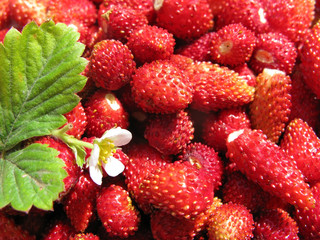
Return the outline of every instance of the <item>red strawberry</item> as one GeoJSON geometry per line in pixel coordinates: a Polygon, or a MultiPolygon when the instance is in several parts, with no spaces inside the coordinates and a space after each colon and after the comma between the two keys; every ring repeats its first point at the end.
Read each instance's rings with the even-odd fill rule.
{"type": "Polygon", "coordinates": [[[175,162],[166,164],[147,175],[143,180],[140,186],[140,193],[143,197],[145,201],[151,204],[156,208],[158,208],[174,216],[179,216],[187,219],[191,219],[205,211],[209,208],[213,200],[213,186],[212,181],[209,180],[206,175],[199,174],[199,171],[190,163],[177,161],[175,162]]]}
{"type": "Polygon", "coordinates": [[[194,131],[193,124],[188,113],[183,110],[173,114],[159,115],[153,116],[149,118],[144,134],[145,139],[147,139],[150,145],[155,148],[160,152],[165,155],[176,154],[180,153],[194,137],[194,131]]]}
{"type": "Polygon", "coordinates": [[[286,129],[280,146],[296,163],[298,167],[301,171],[305,177],[306,181],[312,184],[320,182],[320,140],[317,136],[313,129],[305,122],[301,119],[298,118],[291,121],[288,125],[286,129]]]}
{"type": "Polygon", "coordinates": [[[280,32],[286,35],[290,40],[295,42],[301,39],[306,30],[310,27],[314,18],[315,2],[314,0],[275,0],[271,1],[267,0],[261,0],[264,9],[266,14],[266,18],[270,26],[270,30],[273,31],[280,32]]]}
{"type": "Polygon", "coordinates": [[[97,20],[97,11],[96,7],[92,1],[88,0],[49,0],[48,11],[48,17],[52,18],[56,22],[62,22],[68,25],[73,24],[77,26],[85,25],[86,26],[90,26],[94,25],[97,20]]]}
{"type": "Polygon", "coordinates": [[[129,124],[128,117],[128,113],[124,109],[122,105],[114,93],[108,91],[103,89],[100,89],[93,94],[88,100],[85,105],[85,111],[87,116],[88,122],[87,126],[86,131],[89,137],[95,136],[96,137],[101,137],[105,131],[110,129],[114,127],[120,127],[126,129],[129,124]]]}
{"type": "Polygon", "coordinates": [[[173,64],[174,64],[180,69],[184,71],[190,67],[194,62],[191,57],[184,56],[180,54],[174,54],[170,56],[169,61],[173,64]]]}
{"type": "Polygon", "coordinates": [[[102,188],[102,189],[96,201],[97,211],[98,215],[106,230],[109,237],[113,237],[117,236],[122,237],[128,237],[129,235],[133,235],[135,231],[137,231],[139,224],[141,220],[139,211],[135,208],[129,195],[129,192],[119,185],[111,184],[110,186],[102,188]]]}
{"type": "Polygon", "coordinates": [[[224,109],[217,113],[211,113],[206,116],[203,120],[202,125],[202,137],[205,143],[212,147],[217,151],[222,152],[227,152],[226,142],[228,135],[234,131],[239,130],[245,128],[251,128],[250,120],[246,112],[241,108],[233,108],[231,109],[224,109]]]}
{"type": "Polygon", "coordinates": [[[263,209],[266,201],[265,198],[267,194],[262,190],[260,186],[253,182],[249,180],[240,172],[236,171],[228,175],[227,179],[222,188],[222,197],[224,202],[226,203],[230,202],[243,205],[253,213],[257,213],[259,210],[263,209]]]}
{"type": "Polygon", "coordinates": [[[243,78],[246,80],[248,85],[254,87],[256,84],[256,77],[253,71],[248,67],[247,63],[244,63],[244,64],[237,66],[234,68],[232,69],[236,72],[243,78]]]}
{"type": "Polygon", "coordinates": [[[261,214],[256,222],[255,227],[254,234],[256,239],[262,239],[269,240],[278,239],[299,240],[297,223],[290,217],[289,213],[281,209],[274,209],[272,210],[266,211],[261,214]]]}
{"type": "Polygon", "coordinates": [[[295,219],[297,221],[299,229],[299,232],[303,238],[304,239],[320,239],[320,217],[319,219],[320,213],[320,183],[315,184],[311,189],[314,197],[316,201],[315,206],[315,207],[308,210],[307,209],[297,208],[296,209],[294,213],[295,219]]]}
{"type": "Polygon", "coordinates": [[[129,82],[135,70],[136,65],[133,59],[133,55],[127,46],[123,44],[119,41],[113,40],[102,40],[94,46],[90,59],[88,74],[92,79],[95,83],[97,87],[101,87],[107,90],[118,90],[129,82]]]}
{"type": "Polygon", "coordinates": [[[72,135],[77,138],[80,139],[83,134],[85,131],[87,123],[87,118],[83,107],[80,101],[77,106],[72,110],[64,115],[66,117],[67,121],[68,124],[72,124],[72,129],[69,130],[65,133],[72,135]]]}
{"type": "Polygon", "coordinates": [[[245,207],[243,205],[231,203],[226,203],[217,208],[216,209],[211,216],[208,222],[208,226],[207,228],[209,240],[222,240],[226,239],[231,240],[250,240],[253,236],[254,224],[253,217],[249,210],[245,207]]]}
{"type": "Polygon", "coordinates": [[[289,118],[289,122],[296,118],[300,118],[303,120],[311,127],[316,131],[317,130],[317,126],[319,122],[320,112],[320,101],[316,97],[316,96],[304,82],[303,76],[300,69],[298,69],[291,75],[292,83],[292,88],[290,93],[291,95],[291,100],[292,104],[291,111],[289,118]]]}
{"type": "Polygon", "coordinates": [[[304,177],[294,161],[277,145],[271,141],[259,130],[243,129],[230,134],[227,141],[227,146],[228,150],[227,155],[231,161],[235,163],[240,171],[245,174],[248,179],[259,184],[262,189],[284,200],[289,203],[300,207],[301,208],[314,208],[314,199],[308,184],[304,181],[304,177]]]}
{"type": "Polygon", "coordinates": [[[155,0],[154,3],[154,8],[156,11],[156,22],[155,24],[166,29],[170,32],[176,37],[182,39],[194,39],[199,37],[211,30],[213,26],[213,16],[210,8],[206,0],[179,0],[175,1],[165,0],[155,0]]]}
{"type": "Polygon", "coordinates": [[[69,240],[100,240],[99,236],[95,235],[91,233],[81,233],[74,235],[75,236],[69,238],[69,240]]]}
{"type": "Polygon", "coordinates": [[[244,63],[248,61],[252,54],[256,44],[256,38],[254,32],[253,32],[245,27],[240,23],[226,25],[220,29],[212,36],[211,41],[211,48],[210,53],[212,60],[222,65],[236,66],[244,63]]]}
{"type": "Polygon", "coordinates": [[[0,10],[1,8],[0,17],[0,29],[2,29],[8,27],[8,25],[11,19],[10,20],[11,15],[10,8],[10,1],[8,0],[1,0],[0,3],[0,10]]]}
{"type": "Polygon", "coordinates": [[[133,30],[129,36],[128,39],[127,45],[133,54],[135,60],[141,64],[154,61],[154,60],[167,59],[172,55],[174,51],[175,41],[172,34],[165,29],[155,26],[147,25],[143,25],[145,26],[138,27],[133,30]]]}
{"type": "Polygon", "coordinates": [[[64,169],[65,169],[67,173],[67,177],[65,177],[63,181],[65,187],[64,191],[60,193],[59,197],[61,198],[62,197],[69,192],[69,191],[76,183],[77,182],[80,175],[80,171],[81,169],[77,166],[74,153],[73,152],[65,143],[58,139],[48,136],[44,136],[42,137],[38,137],[32,140],[33,143],[47,144],[50,147],[55,149],[59,151],[59,153],[58,157],[64,161],[65,165],[64,169]]]}
{"type": "Polygon", "coordinates": [[[45,240],[69,240],[69,237],[74,236],[72,235],[76,234],[76,230],[72,227],[69,221],[66,221],[66,219],[61,220],[59,219],[60,220],[55,220],[51,223],[49,225],[49,229],[46,231],[45,232],[42,239],[45,240]]]}
{"type": "Polygon", "coordinates": [[[204,34],[200,37],[177,48],[176,50],[176,54],[179,54],[190,58],[194,60],[195,61],[208,61],[212,58],[210,56],[211,46],[211,42],[212,38],[216,35],[216,32],[211,32],[204,34]]]}
{"type": "Polygon", "coordinates": [[[134,143],[124,147],[125,152],[129,158],[129,162],[126,167],[123,173],[125,177],[125,181],[127,185],[128,190],[135,201],[142,210],[147,214],[151,213],[151,208],[148,203],[143,201],[143,197],[140,191],[140,186],[144,178],[149,174],[155,170],[170,162],[171,162],[171,157],[162,154],[152,147],[146,143],[134,143]]]}
{"type": "Polygon", "coordinates": [[[99,8],[98,15],[98,21],[99,25],[104,31],[107,37],[107,38],[122,41],[120,42],[126,43],[129,36],[132,31],[139,26],[143,26],[148,24],[148,19],[144,14],[137,10],[127,7],[118,5],[114,5],[106,6],[102,3],[99,8]]]}
{"type": "Polygon", "coordinates": [[[153,7],[153,2],[149,0],[104,0],[103,3],[106,7],[110,7],[112,5],[131,8],[141,13],[146,16],[150,24],[154,22],[155,18],[155,11],[153,7]]]}
{"type": "Polygon", "coordinates": [[[221,202],[218,198],[214,198],[214,200],[210,208],[204,213],[199,215],[194,219],[188,219],[175,217],[170,214],[160,210],[153,212],[150,217],[150,221],[151,229],[153,236],[155,240],[160,240],[164,239],[169,240],[186,239],[195,239],[194,237],[204,230],[207,224],[210,215],[214,212],[217,207],[221,206],[221,202]]]}
{"type": "Polygon", "coordinates": [[[297,50],[295,47],[294,43],[289,40],[286,36],[280,33],[268,32],[270,33],[263,33],[257,35],[257,43],[249,63],[250,66],[257,74],[262,72],[266,68],[277,69],[283,71],[287,74],[291,73],[296,60],[297,54],[297,50]]]}
{"type": "Polygon", "coordinates": [[[12,19],[19,27],[23,27],[28,23],[32,21],[34,21],[39,25],[44,22],[47,18],[47,14],[46,13],[48,5],[48,0],[11,0],[10,3],[10,10],[11,14],[10,15],[12,19]]]}
{"type": "Polygon", "coordinates": [[[245,27],[252,31],[257,32],[255,33],[260,33],[268,31],[269,27],[268,22],[266,18],[266,14],[260,1],[260,0],[241,1],[237,0],[209,0],[212,9],[216,18],[216,28],[219,29],[227,25],[237,23],[241,23],[245,27]]]}
{"type": "Polygon", "coordinates": [[[1,228],[0,235],[0,239],[6,240],[5,239],[25,240],[35,240],[36,238],[37,237],[30,234],[25,230],[22,229],[21,226],[17,225],[14,220],[14,219],[5,215],[4,213],[0,212],[0,230],[1,228]]]}
{"type": "Polygon", "coordinates": [[[95,203],[96,197],[99,191],[99,186],[94,183],[91,179],[88,173],[84,172],[79,178],[79,180],[76,184],[66,196],[63,200],[63,204],[66,214],[75,230],[79,232],[80,231],[82,232],[86,230],[93,216],[95,208],[95,203]]]}
{"type": "Polygon", "coordinates": [[[320,53],[320,21],[318,21],[306,35],[302,47],[300,54],[301,62],[300,68],[303,75],[304,81],[309,88],[315,93],[318,98],[320,98],[320,61],[318,57],[320,53]]]}
{"type": "Polygon", "coordinates": [[[193,87],[187,75],[175,65],[168,60],[160,60],[158,61],[154,61],[150,63],[146,63],[136,70],[131,83],[133,97],[138,106],[142,108],[144,111],[152,113],[163,113],[167,114],[176,112],[184,109],[191,103],[193,92],[193,87]]]}
{"type": "Polygon", "coordinates": [[[189,144],[179,156],[179,160],[186,161],[192,164],[195,168],[199,170],[199,174],[207,175],[208,177],[213,183],[214,190],[217,190],[221,186],[223,171],[223,163],[217,152],[212,148],[202,143],[198,142],[194,142],[189,144]]]}
{"type": "Polygon", "coordinates": [[[198,110],[207,112],[212,111],[216,111],[220,109],[229,108],[245,105],[253,100],[254,88],[247,85],[246,81],[241,78],[238,74],[226,67],[222,67],[216,64],[213,64],[209,62],[199,62],[189,66],[189,71],[195,90],[191,107],[198,110]]]}
{"type": "Polygon", "coordinates": [[[251,123],[253,128],[257,129],[261,129],[267,136],[271,141],[278,142],[279,138],[284,131],[286,124],[289,119],[291,104],[291,97],[290,93],[291,89],[291,81],[290,77],[283,72],[278,70],[268,69],[264,69],[264,71],[258,75],[256,79],[257,83],[256,88],[254,99],[250,104],[250,117],[251,123]]]}

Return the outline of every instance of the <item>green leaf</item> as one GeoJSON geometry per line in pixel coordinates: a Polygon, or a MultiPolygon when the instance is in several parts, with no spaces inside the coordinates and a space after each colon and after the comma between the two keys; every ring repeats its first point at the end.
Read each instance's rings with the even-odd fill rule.
{"type": "Polygon", "coordinates": [[[45,145],[39,144],[32,144],[25,148],[11,153],[6,156],[0,158],[0,208],[10,204],[14,209],[22,211],[28,211],[33,205],[41,209],[48,210],[52,209],[54,200],[58,198],[59,194],[64,188],[63,180],[67,175],[66,171],[62,168],[65,166],[63,160],[62,160],[56,156],[60,153],[58,151],[45,145]]]}
{"type": "Polygon", "coordinates": [[[71,110],[77,105],[80,100],[76,93],[80,91],[84,86],[86,82],[86,78],[80,74],[84,69],[88,61],[81,57],[85,46],[78,42],[79,37],[79,33],[72,28],[60,23],[56,24],[51,21],[47,21],[39,27],[33,22],[25,26],[21,33],[14,28],[9,31],[0,47],[0,152],[9,150],[22,141],[32,137],[46,135],[50,134],[51,130],[58,128],[63,125],[66,121],[63,115],[71,110]]]}

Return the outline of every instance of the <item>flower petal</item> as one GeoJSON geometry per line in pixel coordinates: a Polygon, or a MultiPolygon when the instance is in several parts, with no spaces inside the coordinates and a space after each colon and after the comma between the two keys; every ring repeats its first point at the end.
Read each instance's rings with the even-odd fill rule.
{"type": "Polygon", "coordinates": [[[91,154],[88,160],[89,164],[89,166],[96,166],[98,163],[99,159],[100,149],[99,145],[96,144],[95,143],[91,152],[91,154]]]}
{"type": "Polygon", "coordinates": [[[119,127],[115,128],[113,128],[109,130],[106,131],[101,138],[102,139],[109,139],[114,142],[115,146],[122,146],[127,144],[131,141],[132,137],[132,136],[131,132],[125,129],[123,129],[119,127]]]}
{"type": "Polygon", "coordinates": [[[102,183],[102,179],[103,175],[102,174],[102,170],[100,166],[98,165],[94,165],[96,166],[89,166],[89,173],[91,178],[96,184],[101,185],[102,183]]]}
{"type": "Polygon", "coordinates": [[[117,159],[113,157],[109,157],[107,163],[102,163],[102,165],[106,172],[109,176],[114,177],[120,174],[124,171],[125,167],[122,162],[117,159]]]}

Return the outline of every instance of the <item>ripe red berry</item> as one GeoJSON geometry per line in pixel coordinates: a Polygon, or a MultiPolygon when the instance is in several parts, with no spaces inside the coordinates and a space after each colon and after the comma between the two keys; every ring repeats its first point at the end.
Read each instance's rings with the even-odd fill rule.
{"type": "Polygon", "coordinates": [[[199,37],[208,32],[213,26],[213,16],[210,8],[206,0],[178,0],[174,1],[166,0],[158,0],[154,2],[154,7],[156,11],[156,25],[162,27],[166,29],[170,32],[176,37],[182,39],[194,39],[199,37]]]}
{"type": "Polygon", "coordinates": [[[102,188],[102,189],[96,201],[97,211],[99,217],[109,237],[120,237],[125,238],[129,236],[134,234],[137,230],[140,222],[141,221],[139,212],[134,205],[129,195],[129,192],[119,185],[111,184],[112,185],[102,188]]]}
{"type": "Polygon", "coordinates": [[[160,152],[166,155],[177,154],[181,152],[194,137],[194,131],[193,124],[187,112],[183,111],[179,111],[178,113],[163,115],[157,115],[149,118],[144,134],[145,139],[147,139],[150,145],[155,148],[160,152]]]}
{"type": "Polygon", "coordinates": [[[85,105],[85,111],[87,116],[88,122],[86,132],[89,137],[95,136],[96,137],[101,137],[105,131],[110,129],[114,127],[120,127],[125,129],[129,127],[128,113],[124,109],[121,103],[115,95],[114,93],[108,91],[103,89],[100,89],[94,93],[88,100],[85,105]]]}
{"type": "Polygon", "coordinates": [[[290,93],[291,89],[291,81],[290,77],[281,71],[270,69],[264,69],[264,71],[258,75],[256,79],[257,83],[256,87],[254,100],[250,103],[249,110],[250,108],[249,114],[250,120],[253,128],[257,129],[261,129],[268,137],[268,138],[276,143],[278,142],[281,135],[284,131],[286,124],[289,119],[291,104],[291,97],[290,93]]]}
{"type": "Polygon", "coordinates": [[[236,66],[243,64],[249,60],[252,54],[256,44],[256,38],[254,32],[253,32],[245,27],[240,23],[235,24],[230,24],[225,26],[217,31],[216,34],[212,35],[211,42],[211,47],[210,51],[211,59],[216,62],[222,65],[236,66]]]}
{"type": "Polygon", "coordinates": [[[131,84],[133,97],[138,106],[142,108],[144,111],[152,113],[161,113],[165,114],[174,113],[187,107],[191,103],[193,95],[193,87],[187,75],[174,64],[167,60],[160,60],[145,64],[137,69],[132,78],[131,84]]]}
{"type": "Polygon", "coordinates": [[[136,65],[133,59],[133,56],[131,52],[128,47],[119,41],[115,40],[102,40],[94,46],[90,59],[88,74],[92,79],[95,83],[97,87],[103,88],[107,90],[118,90],[129,82],[135,70],[136,65]]]}
{"type": "Polygon", "coordinates": [[[236,240],[240,239],[244,240],[248,240],[253,237],[254,223],[253,216],[246,207],[243,206],[243,205],[231,203],[227,203],[216,208],[208,222],[208,226],[207,228],[209,240],[224,240],[222,239],[236,240]]]}
{"type": "Polygon", "coordinates": [[[260,185],[263,190],[282,199],[291,204],[303,208],[313,208],[315,201],[311,192],[309,185],[304,181],[304,177],[294,161],[277,145],[271,141],[259,130],[244,129],[231,133],[228,138],[227,145],[228,150],[227,155],[231,161],[235,163],[238,169],[245,174],[248,179],[260,185]]]}
{"type": "Polygon", "coordinates": [[[147,62],[151,62],[155,60],[167,59],[174,53],[175,40],[172,34],[165,29],[155,26],[147,25],[143,25],[145,26],[138,27],[133,30],[129,36],[128,39],[127,45],[133,54],[135,60],[141,64],[147,62]]]}
{"type": "Polygon", "coordinates": [[[266,68],[275,69],[283,71],[287,74],[291,73],[296,60],[297,54],[297,50],[293,42],[290,41],[284,34],[270,32],[257,35],[257,42],[253,52],[252,57],[249,62],[251,69],[255,71],[257,74],[262,72],[266,68]]]}

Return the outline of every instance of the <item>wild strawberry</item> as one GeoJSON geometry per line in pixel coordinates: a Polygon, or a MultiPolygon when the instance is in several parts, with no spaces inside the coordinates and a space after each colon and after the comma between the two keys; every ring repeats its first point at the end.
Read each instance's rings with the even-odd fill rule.
{"type": "Polygon", "coordinates": [[[312,27],[311,31],[307,33],[304,41],[302,47],[300,54],[301,63],[300,68],[303,75],[304,81],[309,88],[315,93],[318,98],[320,98],[320,63],[318,57],[320,53],[320,21],[318,21],[317,24],[312,27]]]}
{"type": "Polygon", "coordinates": [[[133,30],[129,36],[128,39],[127,45],[133,54],[135,60],[141,64],[154,61],[154,60],[167,59],[172,55],[174,51],[175,41],[172,34],[165,29],[155,26],[147,25],[143,25],[145,26],[138,27],[133,30]]]}
{"type": "Polygon", "coordinates": [[[305,122],[301,119],[298,118],[291,121],[288,125],[286,129],[282,140],[280,146],[296,163],[298,167],[301,171],[305,177],[306,181],[312,184],[320,182],[320,140],[317,136],[313,129],[305,122]]]}
{"type": "Polygon", "coordinates": [[[155,148],[160,152],[165,155],[176,154],[180,153],[194,137],[194,131],[193,124],[188,113],[182,110],[177,113],[172,114],[160,115],[156,115],[149,118],[144,134],[145,139],[147,139],[150,145],[155,148]]]}
{"type": "Polygon", "coordinates": [[[297,50],[292,42],[284,35],[280,33],[269,32],[257,35],[257,42],[253,52],[252,57],[249,62],[250,68],[258,74],[262,72],[264,68],[276,69],[283,71],[287,74],[291,74],[297,55],[297,50]]]}
{"type": "Polygon", "coordinates": [[[209,240],[224,240],[222,239],[236,240],[240,239],[244,240],[248,240],[253,237],[254,223],[253,217],[249,210],[245,207],[243,205],[231,203],[227,203],[216,208],[208,222],[208,228],[207,226],[208,236],[209,240]]]}
{"type": "Polygon", "coordinates": [[[205,229],[208,221],[211,215],[215,210],[218,207],[222,205],[221,200],[217,198],[214,198],[210,208],[203,213],[198,215],[195,219],[188,219],[176,217],[168,213],[161,211],[162,210],[154,211],[150,216],[150,220],[151,230],[155,240],[160,239],[158,240],[165,239],[169,240],[180,239],[198,239],[194,236],[200,235],[198,234],[205,229]]]}
{"type": "Polygon", "coordinates": [[[74,153],[73,152],[65,143],[60,140],[53,137],[48,136],[44,136],[42,137],[38,137],[31,140],[33,143],[46,144],[50,147],[55,149],[59,151],[59,153],[58,158],[62,159],[64,161],[65,165],[64,169],[66,170],[67,174],[63,181],[64,183],[64,191],[60,193],[59,197],[61,198],[62,197],[66,195],[69,191],[76,183],[77,182],[80,175],[80,171],[81,169],[77,166],[74,153]]]}
{"type": "Polygon", "coordinates": [[[182,39],[194,39],[199,37],[208,32],[212,29],[213,25],[213,16],[210,8],[207,1],[201,0],[180,0],[174,1],[166,0],[162,1],[158,0],[154,2],[154,8],[156,11],[156,25],[166,29],[170,32],[176,37],[182,39]]]}
{"type": "Polygon", "coordinates": [[[94,46],[90,59],[88,74],[92,79],[95,83],[97,87],[101,87],[107,90],[118,90],[129,82],[135,70],[136,65],[133,59],[133,55],[127,46],[116,40],[102,40],[94,46]]]}
{"type": "Polygon", "coordinates": [[[297,69],[291,76],[292,84],[292,88],[290,93],[291,95],[291,100],[292,104],[291,111],[289,117],[289,122],[296,118],[300,118],[316,131],[317,131],[317,126],[319,122],[320,110],[320,101],[316,97],[316,96],[304,82],[303,76],[300,69],[297,69]]]}
{"type": "Polygon", "coordinates": [[[253,32],[245,27],[240,23],[226,25],[220,29],[212,36],[211,41],[211,47],[210,51],[211,59],[216,62],[222,65],[236,66],[244,63],[248,61],[252,54],[256,44],[256,38],[254,32],[253,32]]]}
{"type": "Polygon", "coordinates": [[[1,0],[0,3],[0,10],[1,8],[0,17],[0,29],[6,28],[10,22],[11,18],[10,13],[11,15],[10,5],[10,1],[8,0],[1,0]]]}
{"type": "Polygon", "coordinates": [[[211,113],[206,116],[203,120],[202,125],[202,133],[201,135],[205,143],[212,147],[219,152],[227,152],[226,142],[228,135],[234,131],[239,130],[245,128],[251,128],[250,120],[246,112],[241,108],[232,108],[230,109],[224,109],[217,113],[211,113]]]}
{"type": "Polygon", "coordinates": [[[178,161],[166,164],[147,175],[143,180],[140,186],[140,193],[143,197],[145,201],[151,204],[156,208],[160,209],[174,216],[179,216],[187,219],[191,219],[208,209],[213,200],[213,186],[212,181],[209,181],[206,175],[199,174],[199,171],[190,163],[178,161]]]}
{"type": "Polygon", "coordinates": [[[169,61],[173,64],[174,64],[180,69],[184,71],[190,67],[194,62],[191,57],[184,56],[180,54],[174,54],[170,56],[169,61]]]}
{"type": "Polygon", "coordinates": [[[129,161],[123,173],[125,177],[125,180],[128,190],[135,201],[142,210],[147,214],[151,214],[151,207],[148,203],[143,201],[143,197],[140,191],[140,186],[144,178],[149,174],[155,170],[172,161],[171,157],[167,155],[164,155],[157,151],[157,150],[146,143],[135,143],[124,147],[124,152],[129,156],[129,161]]]}
{"type": "Polygon", "coordinates": [[[210,58],[211,45],[211,41],[213,37],[218,33],[215,32],[209,32],[204,34],[200,37],[190,42],[188,42],[184,44],[176,49],[175,53],[178,54],[188,57],[195,61],[210,61],[211,57],[210,58]]]}
{"type": "Polygon", "coordinates": [[[84,25],[85,26],[90,26],[94,25],[97,20],[97,11],[96,7],[92,1],[88,0],[49,0],[48,9],[48,17],[52,18],[53,21],[58,22],[62,22],[68,25],[71,24],[78,26],[84,25]]]}
{"type": "Polygon", "coordinates": [[[69,240],[100,240],[99,236],[95,235],[92,233],[79,233],[69,238],[69,240]]]}
{"type": "Polygon", "coordinates": [[[193,89],[192,85],[187,75],[174,64],[167,60],[160,60],[158,61],[154,61],[150,63],[146,63],[136,70],[136,71],[132,78],[131,84],[133,97],[138,106],[142,108],[144,111],[152,113],[162,113],[166,114],[173,113],[186,108],[192,101],[193,89]]]}
{"type": "Polygon", "coordinates": [[[256,213],[263,208],[266,200],[265,199],[266,194],[261,188],[260,186],[253,182],[247,179],[245,175],[238,171],[228,174],[227,179],[222,188],[222,198],[224,203],[233,202],[231,203],[240,204],[244,206],[253,213],[256,213]]]}
{"type": "Polygon", "coordinates": [[[227,146],[228,150],[227,155],[231,161],[235,163],[238,169],[245,174],[248,179],[256,183],[258,183],[263,190],[284,200],[289,203],[297,206],[301,208],[310,208],[314,207],[314,199],[308,184],[304,181],[304,177],[294,161],[277,145],[271,141],[259,130],[243,129],[230,134],[227,141],[227,146]]]}
{"type": "Polygon", "coordinates": [[[199,62],[192,65],[189,69],[189,71],[191,78],[195,90],[191,107],[198,110],[207,112],[212,111],[216,111],[220,109],[229,108],[245,105],[253,100],[254,88],[247,85],[246,81],[241,78],[238,74],[228,68],[207,62],[199,62]]]}
{"type": "Polygon", "coordinates": [[[207,175],[209,179],[213,182],[213,187],[215,191],[220,187],[222,183],[223,167],[223,163],[217,152],[212,148],[202,143],[198,142],[194,142],[189,144],[183,151],[179,156],[180,161],[185,161],[191,163],[195,168],[199,170],[199,174],[207,175]]]}
{"type": "Polygon", "coordinates": [[[223,0],[225,1],[219,0],[220,1],[214,0],[209,0],[211,7],[215,13],[216,21],[216,28],[219,29],[227,25],[237,23],[241,23],[245,27],[254,32],[259,33],[265,32],[269,30],[269,25],[267,20],[265,11],[260,1],[260,0],[241,1],[237,0],[223,0]]]}
{"type": "Polygon", "coordinates": [[[299,232],[303,238],[304,239],[319,239],[320,237],[320,217],[319,219],[320,213],[320,183],[315,184],[311,189],[314,197],[316,201],[315,203],[315,207],[310,209],[296,208],[295,212],[294,213],[294,219],[298,222],[299,232]]]}
{"type": "Polygon", "coordinates": [[[253,71],[249,67],[247,63],[244,63],[244,64],[236,66],[236,67],[232,69],[239,74],[245,80],[246,80],[248,85],[254,87],[256,84],[256,77],[253,71]]]}
{"type": "Polygon", "coordinates": [[[49,223],[48,228],[44,233],[42,239],[45,240],[69,240],[70,237],[76,234],[76,231],[72,226],[68,220],[69,219],[55,219],[49,223]]]}
{"type": "Polygon", "coordinates": [[[28,233],[28,231],[22,229],[21,226],[16,224],[13,218],[10,217],[5,215],[4,213],[0,212],[0,228],[1,230],[0,235],[0,239],[4,239],[3,240],[7,239],[26,240],[35,240],[36,238],[36,236],[34,236],[28,233]]]}
{"type": "Polygon", "coordinates": [[[48,4],[48,0],[11,0],[10,3],[11,18],[20,28],[24,27],[28,22],[34,21],[39,25],[44,22],[47,18],[47,13],[46,15],[48,4]]]}
{"type": "Polygon", "coordinates": [[[280,239],[299,240],[297,223],[291,217],[288,212],[281,209],[275,209],[266,211],[261,214],[255,224],[255,228],[254,233],[256,239],[264,239],[268,240],[275,239],[280,239]]]}
{"type": "Polygon", "coordinates": [[[261,129],[267,136],[271,141],[278,142],[279,138],[284,131],[286,124],[289,119],[291,104],[291,97],[290,93],[291,89],[291,81],[290,77],[283,72],[278,70],[270,69],[264,69],[264,71],[257,76],[256,80],[257,82],[254,99],[249,105],[250,111],[249,115],[251,123],[253,128],[257,129],[261,129]]]}
{"type": "Polygon", "coordinates": [[[88,173],[84,172],[79,178],[79,180],[66,196],[63,200],[63,204],[65,212],[75,230],[79,232],[82,232],[86,230],[93,216],[95,207],[95,200],[100,188],[98,185],[93,182],[88,173]]]}
{"type": "Polygon", "coordinates": [[[296,42],[300,40],[302,36],[305,32],[311,25],[314,18],[315,0],[275,0],[271,1],[265,0],[261,0],[264,9],[266,14],[266,18],[270,26],[270,30],[282,33],[286,35],[291,41],[296,42]]]}
{"type": "Polygon", "coordinates": [[[87,116],[88,122],[87,126],[86,131],[89,137],[95,136],[97,137],[101,137],[105,131],[110,129],[114,127],[120,127],[126,129],[129,124],[128,117],[128,113],[124,109],[122,105],[114,93],[108,91],[103,89],[100,89],[94,93],[88,100],[85,105],[85,111],[87,116]]]}
{"type": "Polygon", "coordinates": [[[103,187],[96,201],[97,211],[99,217],[104,226],[109,237],[128,237],[129,235],[133,235],[135,231],[137,231],[139,224],[141,220],[140,213],[133,204],[128,191],[119,185],[112,184],[109,186],[103,187]]]}
{"type": "Polygon", "coordinates": [[[68,124],[72,124],[72,128],[65,133],[72,135],[77,138],[80,139],[83,134],[85,131],[87,123],[87,118],[83,107],[80,101],[77,106],[72,110],[64,115],[66,117],[67,121],[68,124]]]}
{"type": "Polygon", "coordinates": [[[155,18],[155,11],[153,7],[153,2],[149,0],[104,0],[103,3],[106,7],[111,7],[111,5],[116,5],[126,8],[126,7],[131,8],[139,12],[140,12],[147,17],[149,23],[151,24],[154,22],[155,18]]]}
{"type": "Polygon", "coordinates": [[[98,11],[98,20],[99,26],[103,29],[105,33],[107,38],[122,41],[120,42],[126,43],[129,36],[132,31],[139,26],[143,26],[148,24],[148,19],[144,14],[137,10],[127,7],[116,5],[106,6],[103,4],[101,4],[98,11]]]}
{"type": "Polygon", "coordinates": [[[100,27],[96,25],[89,26],[83,25],[77,25],[79,26],[71,25],[76,28],[76,29],[80,34],[79,42],[83,43],[86,47],[82,55],[82,57],[89,58],[94,47],[97,43],[105,39],[105,35],[101,27],[100,27]]]}

